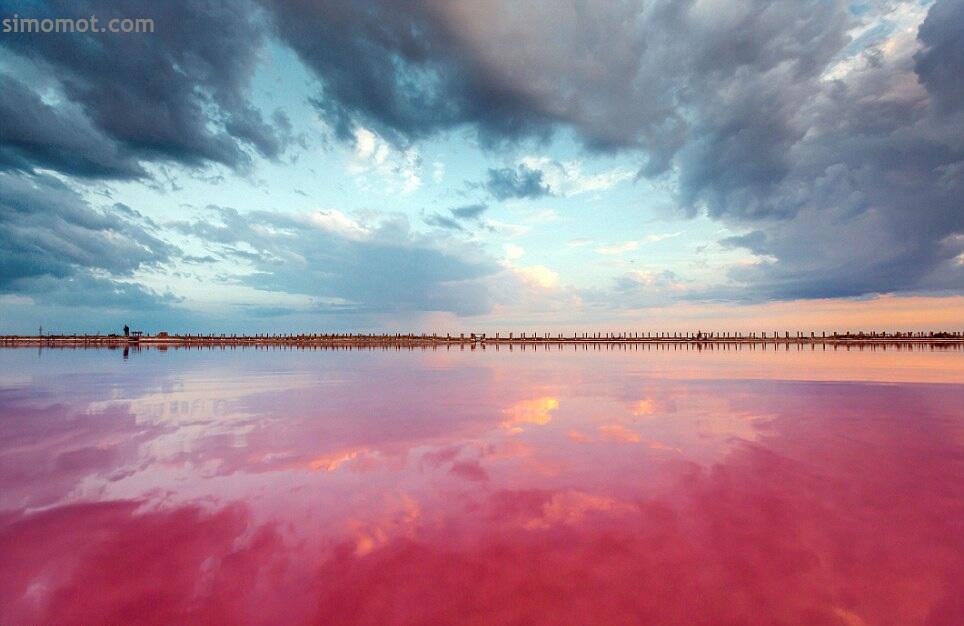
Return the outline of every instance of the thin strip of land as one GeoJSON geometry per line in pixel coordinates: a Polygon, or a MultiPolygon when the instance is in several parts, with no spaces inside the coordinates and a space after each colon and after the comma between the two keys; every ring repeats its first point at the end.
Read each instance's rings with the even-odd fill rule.
{"type": "Polygon", "coordinates": [[[890,343],[919,344],[964,344],[964,332],[850,332],[846,333],[773,331],[756,333],[698,332],[548,333],[458,333],[407,334],[395,333],[367,334],[260,334],[248,335],[226,334],[175,334],[161,333],[150,335],[137,333],[130,335],[50,334],[30,336],[16,335],[0,336],[0,347],[108,347],[141,346],[193,347],[214,346],[325,346],[334,347],[464,345],[596,344],[600,343],[639,344],[681,344],[786,343],[873,344],[890,343]]]}

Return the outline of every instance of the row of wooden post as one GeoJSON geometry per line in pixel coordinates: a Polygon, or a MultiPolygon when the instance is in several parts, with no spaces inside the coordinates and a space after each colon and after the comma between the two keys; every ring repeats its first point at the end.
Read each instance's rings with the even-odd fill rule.
{"type": "MultiPolygon", "coordinates": [[[[486,333],[459,333],[456,340],[450,332],[445,334],[444,341],[472,342],[489,340],[500,341],[581,341],[670,340],[701,341],[706,340],[818,340],[816,331],[797,331],[723,332],[698,330],[679,332],[656,331],[636,332],[573,332],[571,337],[562,333],[496,332],[494,338],[486,333]]],[[[359,333],[267,334],[242,335],[234,334],[199,334],[171,335],[161,333],[152,337],[147,335],[129,340],[207,342],[282,342],[337,341],[372,342],[401,341],[441,341],[439,333],[425,334],[403,333],[364,334],[359,333]]],[[[920,331],[904,332],[865,331],[844,333],[820,331],[819,339],[841,340],[906,339],[944,339],[959,340],[964,339],[964,333],[959,331],[951,332],[920,331]]],[[[54,341],[58,340],[100,342],[127,342],[127,337],[112,335],[54,335],[47,334],[38,336],[1,336],[0,342],[9,344],[26,341],[54,341]]]]}

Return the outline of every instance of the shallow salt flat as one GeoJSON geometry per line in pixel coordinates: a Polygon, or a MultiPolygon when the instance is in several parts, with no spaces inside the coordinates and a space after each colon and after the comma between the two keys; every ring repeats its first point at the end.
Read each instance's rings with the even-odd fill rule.
{"type": "Polygon", "coordinates": [[[0,350],[0,553],[0,623],[585,623],[956,623],[962,615],[956,582],[964,571],[964,352],[957,350],[820,350],[797,350],[393,350],[357,351],[229,350],[119,352],[104,350],[0,350]]]}

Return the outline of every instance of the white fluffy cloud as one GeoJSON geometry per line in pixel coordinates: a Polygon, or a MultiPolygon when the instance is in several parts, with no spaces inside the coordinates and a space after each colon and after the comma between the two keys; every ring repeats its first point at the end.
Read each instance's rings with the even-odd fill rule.
{"type": "Polygon", "coordinates": [[[545,156],[527,156],[521,160],[521,164],[534,171],[540,171],[542,175],[542,181],[548,188],[551,195],[566,197],[591,192],[603,191],[611,188],[622,182],[634,179],[635,171],[623,167],[614,168],[593,174],[587,174],[583,172],[583,165],[581,161],[575,160],[561,162],[545,156]]]}
{"type": "MultiPolygon", "coordinates": [[[[373,131],[363,127],[355,129],[354,137],[355,145],[347,166],[349,172],[357,177],[366,188],[371,189],[381,188],[384,194],[408,194],[422,187],[422,160],[417,148],[397,149],[373,131]]],[[[444,173],[444,165],[440,171],[437,166],[432,174],[444,173]]]]}

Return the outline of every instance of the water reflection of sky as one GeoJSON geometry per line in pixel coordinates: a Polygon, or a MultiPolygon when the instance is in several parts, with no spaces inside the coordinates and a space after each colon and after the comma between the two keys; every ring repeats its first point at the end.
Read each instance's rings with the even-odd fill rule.
{"type": "Polygon", "coordinates": [[[964,622],[958,582],[964,570],[964,359],[960,353],[782,353],[512,352],[142,352],[124,363],[116,353],[0,351],[0,623],[532,623],[713,623],[947,624],[964,622]]]}

